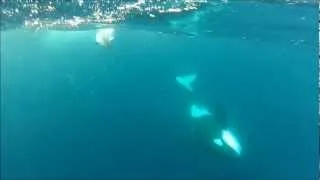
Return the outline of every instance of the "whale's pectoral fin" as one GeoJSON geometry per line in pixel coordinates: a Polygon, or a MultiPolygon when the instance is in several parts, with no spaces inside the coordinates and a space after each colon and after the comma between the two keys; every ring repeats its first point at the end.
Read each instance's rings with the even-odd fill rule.
{"type": "Polygon", "coordinates": [[[241,146],[239,142],[235,136],[229,131],[227,130],[223,130],[222,133],[222,139],[226,145],[230,147],[237,155],[240,155],[242,150],[241,146]]]}

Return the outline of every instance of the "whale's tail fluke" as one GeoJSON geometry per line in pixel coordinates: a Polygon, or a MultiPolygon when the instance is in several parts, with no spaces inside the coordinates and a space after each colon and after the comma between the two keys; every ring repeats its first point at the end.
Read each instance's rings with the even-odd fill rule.
{"type": "Polygon", "coordinates": [[[193,104],[190,109],[190,113],[192,118],[201,118],[207,116],[211,116],[212,114],[206,107],[197,105],[195,104],[193,104]]]}
{"type": "Polygon", "coordinates": [[[197,76],[196,74],[188,74],[190,75],[178,76],[176,77],[176,81],[181,85],[187,89],[192,92],[193,90],[193,82],[196,80],[197,76]]]}

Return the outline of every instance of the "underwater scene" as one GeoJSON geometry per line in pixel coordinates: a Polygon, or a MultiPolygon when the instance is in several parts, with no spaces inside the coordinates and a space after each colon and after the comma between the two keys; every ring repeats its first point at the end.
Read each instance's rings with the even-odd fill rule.
{"type": "Polygon", "coordinates": [[[151,179],[269,180],[314,180],[318,178],[319,167],[318,80],[318,29],[318,4],[311,0],[119,0],[1,0],[1,179],[7,180],[50,179],[151,179]]]}

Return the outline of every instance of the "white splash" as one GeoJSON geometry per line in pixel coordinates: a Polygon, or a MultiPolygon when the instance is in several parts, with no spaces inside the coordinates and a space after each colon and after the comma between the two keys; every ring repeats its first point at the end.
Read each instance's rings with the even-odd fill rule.
{"type": "Polygon", "coordinates": [[[96,43],[102,46],[107,46],[111,44],[111,43],[114,39],[114,29],[112,28],[106,28],[104,29],[99,29],[96,33],[96,43]]]}

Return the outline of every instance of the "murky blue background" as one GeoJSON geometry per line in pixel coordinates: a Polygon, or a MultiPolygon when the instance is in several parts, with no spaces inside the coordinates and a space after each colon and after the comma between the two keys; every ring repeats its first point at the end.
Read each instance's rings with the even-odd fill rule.
{"type": "Polygon", "coordinates": [[[132,24],[125,28],[115,27],[116,36],[110,47],[104,48],[95,44],[95,30],[81,31],[38,31],[11,30],[1,32],[1,83],[2,87],[1,164],[2,177],[6,179],[89,178],[151,178],[170,179],[174,178],[241,179],[315,179],[318,168],[317,89],[317,6],[296,6],[269,4],[239,3],[231,3],[229,9],[207,15],[205,19],[193,24],[188,22],[188,16],[176,19],[189,26],[178,27],[180,34],[169,33],[174,30],[161,21],[154,24],[132,24]],[[214,153],[208,153],[191,142],[190,118],[188,112],[188,106],[194,101],[202,101],[211,109],[218,102],[223,105],[228,114],[228,124],[237,130],[243,146],[243,156],[239,159],[233,159],[214,153]],[[194,72],[198,74],[193,93],[188,92],[176,83],[175,76],[194,72]],[[160,34],[159,31],[170,32],[160,34]]]}

